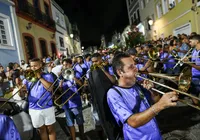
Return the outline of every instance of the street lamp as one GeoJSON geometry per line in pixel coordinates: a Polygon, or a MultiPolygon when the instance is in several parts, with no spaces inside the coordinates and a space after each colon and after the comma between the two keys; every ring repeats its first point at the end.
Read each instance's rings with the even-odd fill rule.
{"type": "Polygon", "coordinates": [[[84,50],[84,46],[82,46],[82,50],[84,50]]]}
{"type": "Polygon", "coordinates": [[[153,25],[153,21],[150,17],[148,21],[148,22],[151,27],[153,25]]]}
{"type": "Polygon", "coordinates": [[[74,35],[72,34],[70,34],[70,36],[73,40],[74,35]]]}

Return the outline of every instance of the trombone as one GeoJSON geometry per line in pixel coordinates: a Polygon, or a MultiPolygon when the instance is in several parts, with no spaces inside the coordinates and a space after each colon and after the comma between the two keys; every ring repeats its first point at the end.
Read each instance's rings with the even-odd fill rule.
{"type": "MultiPolygon", "coordinates": [[[[60,104],[57,103],[58,100],[65,94],[69,91],[71,87],[75,86],[76,83],[73,84],[65,91],[57,98],[56,99],[54,102],[54,104],[55,104],[60,107],[64,106],[75,94],[76,96],[76,93],[82,89],[85,85],[84,84],[80,87],[77,89],[78,90],[74,92],[64,103],[60,104]]],[[[80,78],[79,80],[83,79],[87,73],[94,70],[98,68],[102,68],[102,67],[106,66],[106,63],[103,63],[99,65],[97,64],[94,65],[94,64],[90,67],[90,71],[89,71],[80,78]]]]}
{"type": "MultiPolygon", "coordinates": [[[[51,88],[55,85],[58,80],[59,80],[60,76],[63,76],[63,78],[69,80],[70,79],[69,74],[70,76],[72,72],[73,74],[73,70],[71,69],[62,69],[61,73],[57,78],[51,85],[49,88],[51,88]]],[[[47,89],[39,99],[37,102],[37,105],[41,108],[45,108],[56,92],[59,88],[59,85],[58,85],[50,97],[47,97],[48,100],[43,104],[45,105],[40,105],[43,103],[40,104],[41,101],[45,96],[48,90],[47,89]]]]}
{"type": "MultiPolygon", "coordinates": [[[[77,84],[75,83],[73,84],[66,90],[58,97],[55,99],[54,104],[60,107],[64,106],[75,94],[76,96],[76,93],[82,89],[85,85],[83,84],[84,85],[80,85],[82,86],[78,88],[77,91],[74,92],[65,102],[60,104],[58,103],[57,103],[59,99],[67,93],[70,89],[71,88],[75,86],[77,84]]],[[[81,80],[85,77],[88,72],[82,76],[79,80],[81,80]]],[[[66,75],[66,77],[70,77],[70,75],[66,75]]],[[[74,72],[70,73],[73,74],[73,73],[74,72]]]]}
{"type": "Polygon", "coordinates": [[[182,65],[183,60],[186,58],[187,58],[188,55],[192,52],[193,48],[190,48],[188,52],[179,60],[173,68],[174,70],[178,65],[182,65]]]}
{"type": "MultiPolygon", "coordinates": [[[[178,82],[177,81],[178,87],[178,89],[175,89],[169,86],[162,84],[158,82],[156,82],[150,79],[143,77],[139,75],[141,73],[137,73],[136,76],[136,77],[140,78],[144,80],[146,80],[163,87],[179,93],[187,96],[197,100],[200,101],[200,98],[197,97],[190,94],[186,93],[188,90],[190,86],[191,80],[191,69],[189,67],[185,67],[182,71],[180,75],[178,76],[168,76],[164,74],[149,73],[149,75],[153,76],[154,77],[163,78],[174,82],[174,84],[177,80],[178,82]]],[[[198,106],[193,105],[189,103],[184,100],[179,99],[179,101],[190,106],[199,110],[200,110],[200,107],[198,106]]],[[[161,94],[165,94],[165,93],[161,91],[154,88],[150,88],[153,90],[161,94]]]]}

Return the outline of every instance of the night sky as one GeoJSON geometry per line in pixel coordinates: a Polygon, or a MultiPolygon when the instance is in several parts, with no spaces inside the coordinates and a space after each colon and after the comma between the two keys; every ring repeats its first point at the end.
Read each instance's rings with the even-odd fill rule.
{"type": "Polygon", "coordinates": [[[115,31],[121,31],[129,24],[128,21],[128,17],[126,5],[126,1],[124,0],[55,0],[63,9],[64,10],[66,15],[68,16],[71,23],[77,23],[78,27],[80,31],[81,42],[83,46],[87,47],[91,45],[98,45],[99,47],[100,43],[101,35],[105,35],[107,41],[111,39],[111,37],[115,31]]]}

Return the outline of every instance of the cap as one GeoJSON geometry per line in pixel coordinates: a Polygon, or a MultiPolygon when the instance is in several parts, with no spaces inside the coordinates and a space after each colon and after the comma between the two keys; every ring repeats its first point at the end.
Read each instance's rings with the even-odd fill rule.
{"type": "Polygon", "coordinates": [[[46,63],[50,63],[51,62],[51,58],[46,58],[46,63]]]}

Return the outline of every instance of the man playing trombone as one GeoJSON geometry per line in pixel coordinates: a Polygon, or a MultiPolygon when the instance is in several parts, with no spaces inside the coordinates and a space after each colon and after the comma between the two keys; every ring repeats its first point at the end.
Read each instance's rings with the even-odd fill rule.
{"type": "MultiPolygon", "coordinates": [[[[190,42],[191,47],[195,49],[193,50],[192,55],[192,62],[195,62],[193,63],[186,63],[192,67],[192,78],[190,90],[191,93],[198,97],[200,92],[200,35],[195,35],[191,37],[190,42]]],[[[193,98],[192,99],[195,105],[200,105],[198,100],[197,100],[193,98]]],[[[188,58],[187,57],[184,61],[184,62],[188,62],[188,58]]]]}
{"type": "MultiPolygon", "coordinates": [[[[123,135],[125,140],[160,140],[162,139],[155,117],[160,111],[168,107],[172,106],[176,106],[176,101],[178,100],[178,96],[176,92],[171,92],[164,94],[161,99],[158,94],[154,94],[154,92],[149,91],[136,83],[136,77],[138,72],[133,59],[129,55],[121,53],[114,57],[113,62],[113,68],[114,72],[118,79],[118,84],[109,89],[107,96],[107,102],[112,113],[117,123],[122,125],[123,131],[123,135]],[[150,106],[153,101],[154,105],[150,106]]],[[[145,81],[143,86],[149,88],[149,84],[145,81]]]]}
{"type": "Polygon", "coordinates": [[[35,77],[32,77],[38,79],[36,82],[32,82],[25,79],[24,79],[23,83],[26,87],[28,91],[29,112],[29,114],[30,114],[33,126],[39,130],[40,136],[42,140],[54,140],[56,139],[56,135],[55,130],[53,126],[54,123],[56,122],[54,109],[52,99],[44,108],[40,108],[37,104],[38,101],[45,92],[46,94],[41,103],[45,103],[45,100],[49,97],[50,97],[52,93],[51,94],[52,89],[51,86],[54,81],[53,76],[50,74],[46,74],[42,73],[41,69],[42,67],[42,63],[39,58],[35,58],[30,61],[31,70],[34,71],[35,75],[35,77]]]}
{"type": "Polygon", "coordinates": [[[63,92],[67,92],[62,96],[62,103],[66,103],[63,106],[64,111],[65,109],[66,122],[68,127],[69,127],[72,140],[76,140],[74,121],[75,119],[77,124],[78,125],[81,139],[84,139],[84,128],[83,124],[84,122],[82,110],[82,104],[80,95],[77,88],[77,83],[80,87],[82,84],[83,83],[79,80],[81,77],[78,72],[74,71],[74,69],[72,69],[72,60],[70,59],[64,59],[62,63],[63,65],[63,71],[68,70],[66,71],[71,71],[71,73],[65,77],[68,77],[68,79],[61,80],[60,84],[59,85],[63,92]],[[74,94],[75,93],[77,94],[74,94]]]}

